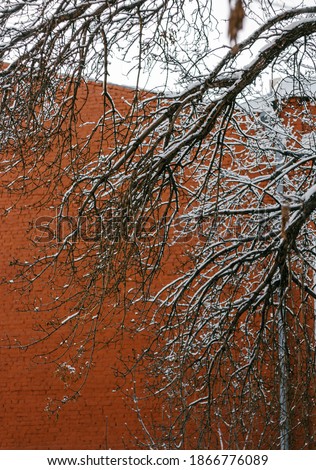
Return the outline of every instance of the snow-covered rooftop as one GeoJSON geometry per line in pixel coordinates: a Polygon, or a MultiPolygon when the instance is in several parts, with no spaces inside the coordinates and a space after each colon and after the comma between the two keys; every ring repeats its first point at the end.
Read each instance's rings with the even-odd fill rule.
{"type": "Polygon", "coordinates": [[[301,77],[300,78],[292,77],[287,77],[283,79],[278,79],[272,82],[272,90],[275,95],[280,98],[293,96],[298,97],[316,97],[316,77],[309,78],[305,78],[301,77]]]}
{"type": "Polygon", "coordinates": [[[316,76],[308,79],[301,77],[300,78],[292,77],[278,78],[272,81],[270,93],[264,96],[251,99],[243,102],[241,106],[243,109],[255,112],[260,112],[264,111],[275,102],[275,101],[292,97],[311,98],[316,98],[316,76]]]}

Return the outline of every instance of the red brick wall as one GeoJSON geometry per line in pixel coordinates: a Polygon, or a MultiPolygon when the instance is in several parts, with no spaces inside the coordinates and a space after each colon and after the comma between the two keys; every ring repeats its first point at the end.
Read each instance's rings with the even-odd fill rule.
{"type": "MultiPolygon", "coordinates": [[[[109,449],[132,448],[137,445],[134,437],[142,434],[136,414],[131,408],[131,403],[124,400],[123,392],[133,386],[131,376],[126,381],[119,379],[120,385],[124,384],[123,390],[115,392],[118,381],[115,371],[116,367],[120,368],[118,357],[122,354],[126,358],[132,355],[135,346],[134,341],[126,332],[122,342],[118,341],[97,351],[94,358],[94,364],[81,395],[76,401],[72,401],[63,406],[59,414],[52,414],[45,410],[49,399],[59,398],[69,393],[62,381],[55,373],[56,365],[38,364],[37,354],[42,354],[46,346],[42,344],[25,350],[16,349],[15,337],[24,344],[39,335],[34,330],[34,326],[38,320],[36,312],[31,313],[23,310],[23,303],[13,285],[2,283],[0,287],[0,337],[3,346],[0,350],[0,449],[109,449]]],[[[43,206],[36,210],[32,208],[21,211],[17,209],[0,218],[1,266],[1,278],[13,279],[16,267],[9,264],[14,259],[27,259],[33,254],[33,248],[27,237],[29,226],[38,215],[46,215],[50,211],[43,206]]],[[[102,84],[89,83],[88,98],[81,114],[83,121],[97,121],[102,111],[101,100],[102,84]]],[[[110,84],[109,92],[123,115],[129,110],[125,100],[132,102],[133,90],[110,84]]],[[[168,265],[166,269],[161,271],[160,278],[162,282],[170,282],[173,276],[170,266],[175,266],[179,253],[173,250],[167,253],[168,265]]],[[[3,188],[1,195],[1,214],[12,205],[12,195],[3,188]]],[[[147,416],[159,414],[159,402],[150,401],[147,405],[147,416]]],[[[35,293],[40,291],[45,292],[45,284],[43,280],[35,289],[35,293]]],[[[25,199],[21,198],[20,206],[24,205],[25,199]]],[[[90,131],[87,125],[82,132],[90,131]]],[[[34,294],[32,289],[30,296],[34,294]]]]}
{"type": "MultiPolygon", "coordinates": [[[[39,320],[36,313],[22,311],[22,303],[18,292],[14,291],[14,285],[0,284],[0,335],[2,347],[0,351],[0,449],[116,449],[135,446],[134,438],[138,423],[135,413],[125,404],[120,392],[115,393],[116,386],[115,367],[119,365],[116,356],[123,346],[118,342],[95,353],[94,364],[81,397],[76,401],[67,403],[58,415],[52,415],[45,410],[49,398],[59,398],[68,393],[59,377],[55,376],[55,365],[38,365],[36,354],[44,352],[46,346],[42,344],[24,351],[15,348],[15,337],[24,344],[39,335],[34,331],[34,325],[39,320]]],[[[33,208],[22,210],[16,209],[4,216],[5,209],[11,206],[15,196],[3,189],[1,195],[0,241],[1,245],[1,279],[13,279],[16,268],[10,264],[13,259],[27,259],[33,254],[33,248],[26,234],[35,217],[49,214],[49,209],[44,206],[37,210],[33,208]]],[[[88,98],[81,115],[83,120],[96,122],[102,112],[102,84],[89,83],[88,98]]],[[[130,89],[109,84],[109,91],[119,110],[124,114],[129,110],[125,100],[132,101],[134,92],[130,89]]],[[[132,342],[125,338],[124,347],[127,354],[132,342]]],[[[43,282],[34,289],[45,291],[45,283],[43,282]]],[[[18,205],[23,206],[26,200],[23,196],[18,205]]],[[[90,131],[87,125],[83,132],[90,131]]],[[[35,194],[31,199],[35,199],[39,196],[35,194]]]]}

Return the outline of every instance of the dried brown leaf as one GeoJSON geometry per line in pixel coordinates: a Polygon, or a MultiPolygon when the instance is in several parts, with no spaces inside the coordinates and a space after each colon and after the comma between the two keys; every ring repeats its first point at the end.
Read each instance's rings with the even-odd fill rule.
{"type": "MultiPolygon", "coordinates": [[[[228,34],[231,42],[233,42],[236,44],[237,40],[237,36],[243,25],[243,21],[245,16],[245,12],[244,7],[242,0],[237,0],[234,7],[230,9],[230,14],[228,28],[228,34]]],[[[230,0],[229,1],[231,4],[230,0]]]]}

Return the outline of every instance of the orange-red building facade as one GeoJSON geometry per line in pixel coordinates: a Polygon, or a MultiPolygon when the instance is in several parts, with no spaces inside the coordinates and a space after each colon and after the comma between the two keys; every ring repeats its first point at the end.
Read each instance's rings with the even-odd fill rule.
{"type": "MultiPolygon", "coordinates": [[[[7,283],[2,283],[0,302],[0,326],[2,343],[4,347],[0,348],[0,407],[0,449],[109,449],[132,448],[138,445],[134,438],[141,430],[138,418],[130,403],[117,388],[116,368],[120,367],[117,357],[125,350],[127,358],[133,345],[133,339],[125,336],[124,342],[116,341],[111,345],[96,351],[89,377],[79,398],[66,404],[58,414],[51,414],[47,409],[48,400],[67,394],[64,383],[56,374],[54,364],[39,364],[36,355],[43,352],[43,344],[22,350],[16,347],[16,338],[24,345],[34,337],[34,326],[38,321],[36,310],[32,313],[23,310],[19,293],[9,288],[7,283]]],[[[1,277],[7,280],[13,278],[15,267],[11,261],[15,259],[21,259],[33,252],[27,236],[29,228],[36,218],[49,214],[49,208],[15,210],[11,212],[5,211],[12,203],[12,194],[3,188],[1,195],[1,213],[0,238],[2,250],[1,261],[1,277]]],[[[102,111],[101,94],[103,85],[96,83],[89,83],[89,95],[82,110],[82,121],[97,120],[102,111]]],[[[114,102],[122,114],[127,113],[133,97],[133,90],[110,84],[109,89],[114,102]]],[[[173,277],[168,267],[176,263],[177,254],[175,250],[168,253],[167,269],[161,271],[161,282],[166,283],[173,277]]],[[[126,381],[126,388],[131,387],[131,378],[126,381]]],[[[45,290],[44,282],[36,288],[45,290]]],[[[150,401],[147,405],[150,414],[150,401]]]]}

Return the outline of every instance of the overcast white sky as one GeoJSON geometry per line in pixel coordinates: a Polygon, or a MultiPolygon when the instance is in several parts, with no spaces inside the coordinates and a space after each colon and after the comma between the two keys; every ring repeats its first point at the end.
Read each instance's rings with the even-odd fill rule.
{"type": "MultiPolygon", "coordinates": [[[[112,58],[110,69],[109,81],[112,83],[130,86],[134,86],[136,82],[136,72],[129,72],[131,64],[112,58]]],[[[219,22],[219,29],[221,30],[222,34],[220,41],[214,37],[214,42],[218,40],[218,46],[229,46],[229,42],[227,34],[227,22],[229,15],[229,0],[213,0],[214,11],[216,11],[216,17],[219,22]]],[[[156,72],[149,75],[144,70],[140,80],[140,85],[147,89],[151,89],[163,86],[164,82],[164,75],[158,68],[156,72]]],[[[301,6],[315,6],[315,0],[278,0],[272,2],[275,9],[279,10],[289,9],[301,6]]],[[[243,39],[253,32],[259,25],[247,17],[244,22],[243,30],[239,34],[238,39],[239,41],[243,39]]],[[[176,76],[173,81],[171,77],[170,85],[172,88],[176,87],[176,76]]],[[[258,3],[258,13],[259,11],[259,1],[258,3]]]]}
{"type": "MultiPolygon", "coordinates": [[[[128,73],[131,66],[130,64],[116,59],[112,59],[110,69],[109,81],[116,84],[134,86],[137,78],[136,72],[132,72],[128,73]]],[[[213,0],[213,5],[218,12],[216,17],[221,24],[221,26],[224,36],[222,39],[222,43],[230,44],[226,33],[227,29],[227,22],[229,10],[229,0],[213,0]]],[[[144,70],[141,79],[141,86],[147,89],[160,88],[164,83],[164,76],[159,68],[155,73],[151,73],[150,76],[144,70]]],[[[170,85],[174,85],[174,83],[171,79],[170,85]]],[[[135,49],[135,56],[137,53],[135,49]]]]}

